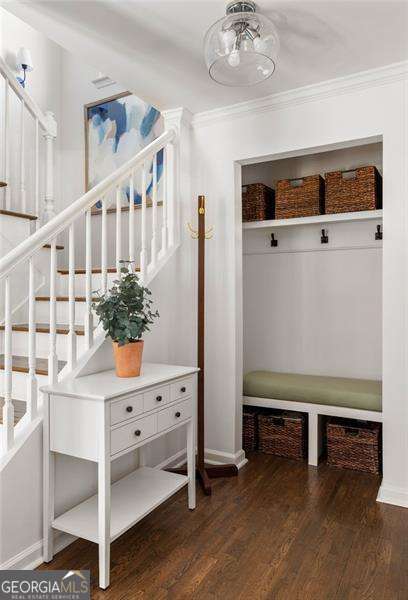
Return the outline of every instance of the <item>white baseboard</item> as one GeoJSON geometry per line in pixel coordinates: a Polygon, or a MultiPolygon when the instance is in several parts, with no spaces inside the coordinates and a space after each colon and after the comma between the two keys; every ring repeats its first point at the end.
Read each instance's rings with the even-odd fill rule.
{"type": "Polygon", "coordinates": [[[377,497],[377,501],[380,502],[394,505],[406,508],[408,508],[408,490],[404,488],[400,488],[395,486],[391,486],[383,483],[380,487],[377,497]]]}
{"type": "Polygon", "coordinates": [[[205,460],[210,464],[235,464],[238,469],[242,468],[248,461],[245,456],[245,452],[241,448],[241,450],[234,454],[211,449],[205,448],[205,460]]]}
{"type": "MultiPolygon", "coordinates": [[[[43,563],[43,540],[40,540],[27,548],[4,563],[0,565],[0,570],[29,570],[36,569],[39,565],[43,563]]],[[[59,531],[55,536],[54,549],[55,555],[77,539],[73,536],[59,531]]]]}
{"type": "MultiPolygon", "coordinates": [[[[238,469],[242,468],[248,461],[243,450],[240,451],[235,454],[217,451],[218,450],[205,449],[205,461],[209,464],[235,464],[238,469]]],[[[186,463],[186,449],[183,449],[155,466],[158,469],[164,469],[169,467],[176,468],[186,463]]]]}

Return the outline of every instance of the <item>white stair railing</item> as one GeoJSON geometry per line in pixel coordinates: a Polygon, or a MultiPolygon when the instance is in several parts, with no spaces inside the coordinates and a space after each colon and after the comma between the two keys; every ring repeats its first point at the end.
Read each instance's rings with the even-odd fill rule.
{"type": "Polygon", "coordinates": [[[4,390],[3,427],[6,433],[3,437],[5,452],[13,446],[14,420],[13,399],[12,294],[11,277],[27,263],[30,270],[26,296],[29,325],[27,350],[29,370],[28,378],[27,417],[33,419],[37,410],[36,338],[35,291],[33,266],[37,255],[46,244],[50,244],[49,307],[49,340],[48,379],[51,384],[58,380],[57,309],[57,237],[63,235],[68,242],[69,281],[68,286],[68,355],[67,369],[71,370],[77,365],[78,355],[75,310],[75,264],[77,240],[81,238],[85,267],[85,308],[84,326],[87,348],[91,348],[95,342],[93,333],[92,290],[99,288],[106,290],[108,283],[108,266],[118,268],[121,260],[139,260],[141,281],[147,284],[162,267],[177,246],[177,214],[174,190],[176,181],[174,160],[166,160],[163,164],[162,178],[164,191],[157,176],[157,158],[160,152],[172,158],[175,152],[176,131],[172,129],[165,132],[126,163],[39,229],[0,260],[0,282],[4,282],[5,311],[4,378],[4,390]],[[161,245],[159,235],[158,205],[159,191],[162,198],[163,208],[161,245]],[[134,189],[140,191],[142,199],[141,210],[136,211],[133,202],[134,189]],[[100,266],[101,285],[93,285],[93,266],[100,266]],[[122,207],[123,187],[129,190],[130,205],[122,207]],[[93,216],[92,212],[97,202],[102,202],[101,215],[93,216]],[[116,227],[108,232],[108,219],[116,219],[116,227]],[[147,188],[152,202],[151,220],[148,208],[147,188]],[[101,240],[100,248],[96,249],[92,242],[93,237],[101,240]],[[74,231],[82,225],[84,236],[75,235],[74,231]],[[123,232],[129,232],[127,243],[122,239],[123,232]],[[128,218],[128,227],[123,221],[128,218]]]}
{"type": "Polygon", "coordinates": [[[57,132],[56,120],[51,112],[44,113],[16,79],[15,75],[0,56],[0,127],[1,131],[0,150],[2,158],[0,180],[7,184],[2,190],[3,196],[0,203],[0,209],[16,212],[27,213],[37,216],[43,223],[53,218],[55,214],[53,185],[54,179],[54,169],[53,148],[57,132]],[[44,197],[44,204],[41,208],[40,196],[44,197]],[[44,149],[41,143],[40,133],[44,139],[44,149]],[[12,146],[12,134],[14,138],[14,146],[12,146]],[[28,149],[34,152],[29,154],[28,149]]]}

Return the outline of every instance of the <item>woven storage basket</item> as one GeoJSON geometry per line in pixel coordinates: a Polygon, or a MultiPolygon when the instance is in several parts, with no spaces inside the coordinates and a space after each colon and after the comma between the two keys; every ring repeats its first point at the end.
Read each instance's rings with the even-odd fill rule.
{"type": "Polygon", "coordinates": [[[331,418],[327,424],[327,461],[329,465],[340,468],[350,469],[372,473],[379,474],[381,470],[381,427],[379,423],[374,423],[362,421],[349,420],[337,418],[331,418]]]}
{"type": "Polygon", "coordinates": [[[301,178],[281,180],[277,182],[276,193],[275,218],[280,219],[302,217],[324,214],[325,209],[324,196],[324,179],[319,175],[314,175],[301,178]]]}
{"type": "Polygon", "coordinates": [[[261,183],[255,183],[242,186],[242,218],[243,222],[274,219],[275,215],[275,191],[261,183]]]}
{"type": "Polygon", "coordinates": [[[374,210],[382,208],[382,179],[380,174],[374,166],[366,166],[354,170],[344,171],[336,171],[325,174],[326,189],[325,196],[326,214],[359,211],[374,210]]]}
{"type": "Polygon", "coordinates": [[[306,453],[306,438],[305,434],[306,418],[302,413],[284,411],[272,413],[261,413],[258,417],[258,447],[259,451],[267,454],[271,454],[303,461],[306,453]]]}
{"type": "Polygon", "coordinates": [[[258,411],[250,408],[251,407],[245,407],[243,410],[243,428],[242,432],[243,438],[243,449],[246,451],[253,451],[257,449],[258,439],[258,411]]]}

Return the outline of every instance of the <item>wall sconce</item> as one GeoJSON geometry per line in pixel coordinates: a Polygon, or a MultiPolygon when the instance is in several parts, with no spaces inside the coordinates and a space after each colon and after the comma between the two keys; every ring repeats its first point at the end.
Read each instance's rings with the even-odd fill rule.
{"type": "Polygon", "coordinates": [[[23,77],[17,77],[17,79],[24,89],[25,88],[26,78],[26,73],[33,70],[33,65],[31,56],[30,52],[27,48],[21,47],[17,54],[17,68],[19,71],[23,70],[23,77]]]}

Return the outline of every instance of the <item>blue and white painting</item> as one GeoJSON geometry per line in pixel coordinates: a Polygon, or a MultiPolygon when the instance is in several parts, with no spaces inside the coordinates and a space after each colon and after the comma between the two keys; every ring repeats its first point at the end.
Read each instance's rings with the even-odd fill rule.
{"type": "MultiPolygon", "coordinates": [[[[122,94],[117,97],[104,100],[86,107],[87,165],[87,189],[90,189],[134,156],[139,151],[154,140],[163,131],[159,111],[136,96],[131,94],[122,94]]],[[[134,184],[134,196],[132,201],[136,204],[140,204],[142,195],[141,184],[141,173],[136,173],[134,184]]],[[[149,168],[146,186],[147,197],[151,197],[153,172],[153,162],[149,168]]],[[[163,171],[163,151],[157,154],[157,177],[159,182],[163,171]]],[[[130,200],[130,190],[129,185],[125,185],[122,190],[122,205],[128,204],[130,200]]],[[[97,202],[96,208],[101,208],[101,202],[97,202]]]]}

